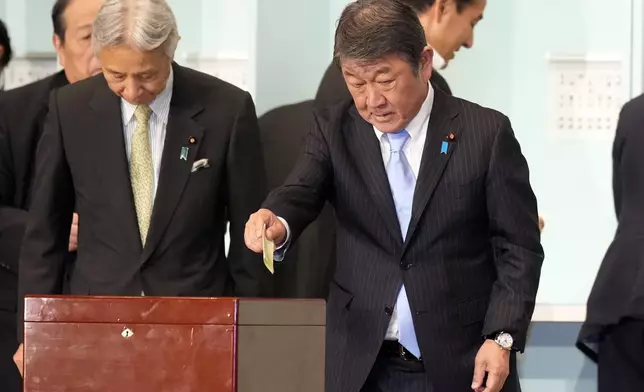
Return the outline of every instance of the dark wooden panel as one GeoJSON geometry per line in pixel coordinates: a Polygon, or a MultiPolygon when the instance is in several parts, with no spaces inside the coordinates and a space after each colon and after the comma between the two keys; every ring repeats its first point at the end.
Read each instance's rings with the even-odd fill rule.
{"type": "Polygon", "coordinates": [[[114,323],[175,324],[234,325],[236,316],[236,299],[230,298],[148,297],[84,297],[52,296],[50,297],[26,297],[25,302],[25,322],[31,322],[114,323]]]}
{"type": "Polygon", "coordinates": [[[235,392],[234,346],[235,331],[233,326],[197,325],[178,325],[78,324],[28,323],[25,328],[25,392],[183,392],[204,391],[235,392]],[[130,328],[132,336],[123,337],[124,328],[130,328]]]}
{"type": "Polygon", "coordinates": [[[287,326],[292,325],[301,325],[324,326],[326,319],[326,304],[324,300],[295,299],[250,299],[240,298],[238,306],[238,325],[272,325],[276,326],[281,325],[287,326]]]}
{"type": "Polygon", "coordinates": [[[239,325],[238,330],[238,387],[237,392],[325,392],[325,326],[243,326],[239,325]]]}

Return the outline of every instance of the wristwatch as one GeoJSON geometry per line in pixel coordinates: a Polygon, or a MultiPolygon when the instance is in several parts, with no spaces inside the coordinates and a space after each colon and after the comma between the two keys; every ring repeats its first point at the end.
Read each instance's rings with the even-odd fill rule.
{"type": "Polygon", "coordinates": [[[493,340],[498,345],[503,349],[508,351],[512,350],[513,344],[514,343],[513,338],[509,333],[503,332],[499,332],[495,337],[493,340]]]}

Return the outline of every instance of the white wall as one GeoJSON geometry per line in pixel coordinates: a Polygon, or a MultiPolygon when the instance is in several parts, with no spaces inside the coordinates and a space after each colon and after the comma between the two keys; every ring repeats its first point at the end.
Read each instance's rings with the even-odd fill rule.
{"type": "Polygon", "coordinates": [[[257,38],[256,45],[257,99],[256,104],[259,115],[278,106],[313,98],[318,87],[320,78],[331,59],[329,48],[330,27],[328,23],[329,8],[325,1],[280,0],[258,1],[257,38]]]}

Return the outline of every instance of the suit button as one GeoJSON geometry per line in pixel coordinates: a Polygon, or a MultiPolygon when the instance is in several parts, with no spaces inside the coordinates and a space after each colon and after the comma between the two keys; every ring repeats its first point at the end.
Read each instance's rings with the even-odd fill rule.
{"type": "Polygon", "coordinates": [[[401,269],[405,270],[409,270],[411,268],[412,264],[410,263],[401,262],[400,266],[401,268],[401,269]]]}
{"type": "Polygon", "coordinates": [[[388,306],[385,307],[385,312],[386,314],[391,316],[393,314],[393,310],[392,307],[388,306]]]}

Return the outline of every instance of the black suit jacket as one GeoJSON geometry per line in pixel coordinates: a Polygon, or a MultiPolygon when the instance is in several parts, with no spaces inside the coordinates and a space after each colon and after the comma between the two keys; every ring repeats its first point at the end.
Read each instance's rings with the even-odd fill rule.
{"type": "Polygon", "coordinates": [[[613,147],[613,188],[615,209],[618,221],[616,234],[602,262],[588,300],[586,320],[580,332],[577,346],[593,360],[597,360],[597,345],[606,329],[629,317],[644,319],[644,227],[641,220],[644,215],[644,161],[642,157],[642,146],[644,146],[644,133],[641,128],[644,121],[644,94],[625,104],[621,111],[613,147]]]}
{"type": "MultiPolygon", "coordinates": [[[[275,293],[276,297],[297,298],[327,298],[330,280],[335,268],[335,220],[331,206],[327,204],[317,219],[311,223],[289,250],[284,261],[275,265],[275,293]]],[[[266,113],[259,118],[267,178],[268,190],[274,189],[283,184],[289,174],[294,168],[302,151],[303,145],[312,123],[313,101],[306,101],[295,104],[282,106],[266,113]]]]}
{"type": "MultiPolygon", "coordinates": [[[[436,91],[414,198],[412,216],[407,241],[403,242],[378,142],[371,125],[362,119],[351,103],[315,110],[315,121],[300,160],[285,185],[272,192],[264,205],[290,224],[293,241],[317,215],[327,199],[334,206],[337,222],[337,265],[327,304],[327,387],[329,391],[358,392],[366,379],[380,349],[400,287],[405,283],[428,380],[436,391],[470,392],[475,356],[486,335],[505,330],[514,336],[516,349],[523,350],[534,305],[543,257],[535,197],[530,186],[528,167],[507,118],[499,113],[436,91]],[[451,132],[455,134],[446,154],[441,154],[441,146],[451,132]]],[[[518,391],[518,378],[514,365],[504,391],[518,391]]]]}
{"type": "Polygon", "coordinates": [[[52,94],[49,114],[38,152],[34,195],[20,260],[20,298],[26,294],[52,294],[61,292],[62,265],[74,204],[79,214],[78,254],[70,282],[71,295],[140,295],[142,290],[149,296],[256,296],[270,293],[267,286],[269,275],[259,256],[245,248],[243,236],[245,223],[249,215],[258,209],[265,194],[265,179],[258,126],[253,102],[249,94],[221,80],[174,64],[174,83],[157,193],[145,248],[141,244],[133,200],[124,140],[120,98],[111,91],[102,75],[59,89],[52,94]],[[191,173],[194,161],[206,158],[211,167],[191,173]],[[224,238],[228,221],[231,234],[230,252],[226,258],[224,238]],[[180,159],[182,146],[189,148],[187,160],[180,159]]]}
{"type": "Polygon", "coordinates": [[[31,188],[33,177],[36,149],[43,131],[43,126],[48,110],[48,102],[51,91],[68,84],[65,75],[62,71],[47,78],[16,89],[0,93],[0,309],[16,311],[18,272],[18,262],[21,244],[27,217],[28,204],[31,198],[31,188]]]}

